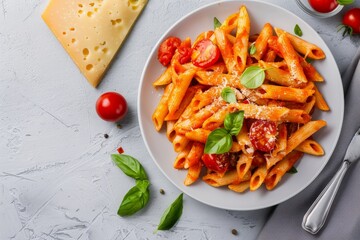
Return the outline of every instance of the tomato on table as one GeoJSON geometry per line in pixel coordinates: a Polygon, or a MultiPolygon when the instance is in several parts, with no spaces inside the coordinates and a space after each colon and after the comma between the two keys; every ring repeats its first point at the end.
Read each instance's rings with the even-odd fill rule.
{"type": "Polygon", "coordinates": [[[257,120],[252,123],[250,128],[249,131],[249,137],[252,144],[256,149],[265,152],[269,152],[275,148],[275,143],[277,132],[277,127],[275,122],[263,120],[257,120]]]}
{"type": "Polygon", "coordinates": [[[125,99],[121,94],[114,92],[106,92],[99,97],[96,103],[96,111],[100,118],[101,118],[106,121],[115,122],[119,121],[124,118],[128,110],[128,108],[127,103],[125,99]]]}
{"type": "Polygon", "coordinates": [[[197,42],[193,49],[191,57],[191,61],[194,65],[198,67],[205,68],[209,67],[215,64],[218,60],[220,56],[220,52],[219,48],[210,40],[208,39],[204,39],[198,42],[197,42]]]}
{"type": "Polygon", "coordinates": [[[360,8],[354,8],[349,10],[344,14],[342,21],[343,25],[343,26],[345,29],[343,35],[349,34],[350,35],[355,34],[359,34],[360,32],[360,8]]]}
{"type": "Polygon", "coordinates": [[[181,44],[181,40],[179,38],[175,37],[169,37],[161,43],[159,48],[158,51],[158,59],[160,63],[164,66],[167,66],[170,62],[176,50],[180,45],[181,44]]]}
{"type": "Polygon", "coordinates": [[[333,11],[339,4],[337,0],[308,0],[309,3],[312,8],[317,11],[323,13],[327,13],[333,11]]]}
{"type": "Polygon", "coordinates": [[[210,170],[214,171],[218,173],[223,173],[227,171],[229,167],[234,167],[238,158],[239,157],[237,153],[232,153],[228,152],[230,153],[218,154],[203,154],[202,159],[203,162],[206,167],[210,170]]]}

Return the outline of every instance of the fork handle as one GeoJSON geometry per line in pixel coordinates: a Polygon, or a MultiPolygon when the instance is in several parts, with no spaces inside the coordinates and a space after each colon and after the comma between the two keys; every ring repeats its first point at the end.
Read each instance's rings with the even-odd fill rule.
{"type": "Polygon", "coordinates": [[[347,170],[351,163],[345,160],[342,164],[340,168],[331,180],[323,190],[311,206],[304,216],[302,224],[303,229],[311,233],[311,234],[315,234],[321,229],[325,222],[329,212],[338,190],[341,184],[343,178],[347,170]]]}

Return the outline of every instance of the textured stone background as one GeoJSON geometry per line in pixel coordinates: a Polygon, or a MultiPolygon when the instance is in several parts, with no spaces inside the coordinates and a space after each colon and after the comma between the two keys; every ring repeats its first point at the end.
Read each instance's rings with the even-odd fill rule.
{"type": "MultiPolygon", "coordinates": [[[[183,216],[173,230],[152,234],[164,210],[180,193],[162,174],[153,163],[144,146],[137,120],[137,92],[141,73],[147,57],[160,36],[177,20],[194,9],[214,1],[206,0],[151,0],[133,30],[98,89],[93,89],[86,81],[42,20],[40,16],[48,1],[34,0],[0,0],[0,239],[238,239],[255,239],[271,209],[244,212],[228,211],[209,207],[185,196],[183,216]],[[151,199],[147,208],[134,216],[127,218],[117,217],[116,212],[123,196],[134,183],[112,164],[109,155],[117,150],[118,146],[141,161],[151,178],[151,199]],[[128,99],[130,110],[121,130],[113,124],[104,122],[96,116],[94,104],[98,96],[105,91],[119,91],[128,99]],[[237,237],[230,233],[234,227],[239,233],[237,237]],[[159,194],[160,188],[165,189],[166,195],[159,194]],[[105,140],[104,133],[110,134],[105,140]]],[[[335,30],[342,16],[321,20],[307,16],[296,6],[295,1],[269,0],[294,12],[313,26],[323,38],[333,53],[341,71],[345,69],[360,42],[358,37],[344,38],[335,30]]]]}

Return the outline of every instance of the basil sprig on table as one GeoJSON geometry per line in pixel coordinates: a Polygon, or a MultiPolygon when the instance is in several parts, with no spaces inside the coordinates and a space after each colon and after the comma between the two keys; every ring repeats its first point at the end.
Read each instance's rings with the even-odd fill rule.
{"type": "Polygon", "coordinates": [[[215,29],[221,26],[222,25],[220,21],[215,17],[214,18],[214,29],[215,29]]]}
{"type": "Polygon", "coordinates": [[[165,211],[162,216],[159,224],[157,230],[168,230],[175,225],[175,224],[181,216],[182,215],[183,207],[183,194],[181,193],[178,197],[165,211]]]}
{"type": "Polygon", "coordinates": [[[303,33],[299,25],[297,23],[294,28],[294,32],[297,36],[301,37],[303,34],[303,33]]]}
{"type": "Polygon", "coordinates": [[[149,200],[150,195],[149,190],[148,188],[150,184],[148,180],[137,180],[135,186],[129,190],[125,196],[124,197],[120,206],[118,210],[118,215],[122,216],[126,216],[131,215],[135,213],[140,210],[146,206],[149,200]]]}
{"type": "Polygon", "coordinates": [[[262,68],[258,66],[249,66],[251,67],[247,67],[240,77],[240,81],[242,85],[246,87],[246,88],[253,89],[257,88],[262,85],[265,79],[265,69],[262,68]]]}
{"type": "Polygon", "coordinates": [[[147,174],[142,166],[139,161],[132,157],[124,154],[112,154],[111,157],[114,163],[127,175],[132,178],[136,179],[136,185],[129,190],[124,197],[118,210],[118,215],[123,216],[128,216],[133,214],[137,212],[146,206],[149,200],[150,195],[149,191],[149,187],[150,183],[148,180],[147,174]]]}
{"type": "Polygon", "coordinates": [[[221,92],[221,96],[225,102],[226,101],[227,103],[231,103],[236,102],[236,96],[234,90],[229,87],[224,87],[221,92]]]}
{"type": "Polygon", "coordinates": [[[244,111],[238,111],[236,112],[227,114],[224,121],[224,128],[220,128],[216,129],[210,133],[205,144],[204,153],[211,154],[220,154],[228,152],[231,148],[232,144],[232,136],[237,136],[240,131],[242,127],[243,123],[244,115],[244,111]]]}

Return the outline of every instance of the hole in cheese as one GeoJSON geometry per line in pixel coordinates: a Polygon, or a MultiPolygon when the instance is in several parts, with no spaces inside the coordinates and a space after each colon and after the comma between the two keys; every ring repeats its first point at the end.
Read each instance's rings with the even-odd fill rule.
{"type": "Polygon", "coordinates": [[[99,48],[99,46],[95,46],[94,49],[96,52],[99,48]]]}
{"type": "Polygon", "coordinates": [[[85,56],[89,55],[89,50],[86,48],[84,48],[83,51],[83,55],[85,56]]]}
{"type": "Polygon", "coordinates": [[[89,11],[88,13],[87,11],[87,15],[88,17],[92,17],[93,13],[94,12],[89,11]]]}
{"type": "Polygon", "coordinates": [[[92,64],[88,64],[87,66],[86,64],[86,70],[88,70],[88,71],[92,70],[93,66],[92,64]]]}
{"type": "Polygon", "coordinates": [[[78,13],[81,14],[83,13],[83,10],[79,10],[78,13]]]}
{"type": "Polygon", "coordinates": [[[93,7],[95,5],[92,1],[92,3],[89,3],[89,5],[93,7]]]}
{"type": "Polygon", "coordinates": [[[75,29],[76,28],[72,27],[68,30],[73,31],[75,31],[75,29]]]}
{"type": "Polygon", "coordinates": [[[72,38],[71,42],[74,43],[76,42],[76,39],[74,38],[72,38]]]}
{"type": "Polygon", "coordinates": [[[66,32],[61,33],[64,35],[66,35],[66,32]]]}
{"type": "Polygon", "coordinates": [[[81,9],[83,6],[80,2],[78,5],[81,9]]]}
{"type": "Polygon", "coordinates": [[[103,50],[102,48],[102,51],[105,55],[108,51],[108,48],[104,48],[103,50]]]}

